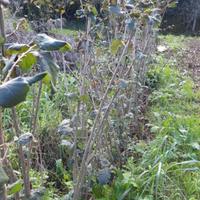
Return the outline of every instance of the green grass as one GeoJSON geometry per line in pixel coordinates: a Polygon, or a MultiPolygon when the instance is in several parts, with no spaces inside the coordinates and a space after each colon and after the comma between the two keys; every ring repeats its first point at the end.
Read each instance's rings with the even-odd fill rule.
{"type": "Polygon", "coordinates": [[[76,30],[69,29],[63,28],[65,29],[52,29],[51,32],[55,34],[67,36],[71,36],[76,37],[78,36],[78,31],[76,30]]]}
{"type": "Polygon", "coordinates": [[[76,37],[78,36],[78,32],[81,31],[83,31],[85,27],[85,23],[84,22],[74,21],[68,21],[67,23],[67,27],[62,29],[56,28],[51,30],[50,32],[53,32],[51,33],[67,36],[71,36],[76,37]]]}
{"type": "Polygon", "coordinates": [[[170,49],[177,53],[181,53],[181,51],[187,47],[187,42],[192,41],[190,40],[194,40],[194,38],[197,40],[200,40],[200,38],[198,37],[193,37],[189,36],[181,35],[177,36],[175,35],[170,34],[166,35],[161,35],[158,37],[160,42],[166,44],[170,49]]]}
{"type": "MultiPolygon", "coordinates": [[[[190,77],[183,76],[176,66],[177,63],[165,60],[164,56],[157,57],[157,64],[152,68],[148,74],[148,84],[152,87],[152,92],[149,98],[150,104],[147,116],[149,120],[150,131],[154,139],[149,143],[142,141],[135,145],[132,145],[133,155],[128,161],[123,170],[117,171],[117,177],[111,186],[102,186],[102,196],[96,199],[106,200],[110,199],[145,200],[196,200],[200,199],[200,114],[200,91],[193,91],[194,84],[190,77]]],[[[186,39],[182,36],[179,37],[170,35],[163,38],[170,47],[179,51],[190,38],[186,39]]]]}
{"type": "Polygon", "coordinates": [[[200,182],[199,180],[200,174],[199,170],[200,166],[200,120],[199,115],[200,111],[199,104],[199,92],[193,92],[193,86],[194,84],[190,78],[184,77],[174,68],[168,68],[168,69],[160,67],[162,72],[160,74],[160,87],[156,90],[154,90],[150,97],[151,105],[148,115],[151,123],[151,129],[156,138],[148,145],[149,146],[138,163],[143,170],[147,170],[147,174],[144,180],[147,184],[142,187],[144,191],[154,196],[154,199],[168,199],[172,200],[185,199],[200,199],[200,188],[199,190],[200,182]]]}

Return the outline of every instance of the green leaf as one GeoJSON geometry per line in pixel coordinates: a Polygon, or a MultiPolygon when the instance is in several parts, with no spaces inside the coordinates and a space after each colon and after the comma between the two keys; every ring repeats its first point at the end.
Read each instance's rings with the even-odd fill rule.
{"type": "Polygon", "coordinates": [[[35,83],[43,79],[47,74],[47,72],[43,72],[38,74],[37,74],[31,77],[26,77],[26,81],[28,82],[30,86],[35,83]]]}
{"type": "Polygon", "coordinates": [[[7,54],[12,55],[12,54],[16,54],[25,52],[29,49],[29,45],[25,44],[21,44],[15,43],[16,44],[11,44],[13,45],[9,46],[7,50],[7,54]]]}
{"type": "Polygon", "coordinates": [[[27,93],[28,93],[29,89],[29,85],[27,81],[22,77],[18,77],[16,78],[11,80],[1,85],[0,86],[0,106],[4,108],[16,106],[18,104],[24,101],[25,101],[27,93]]]}
{"type": "Polygon", "coordinates": [[[65,46],[61,47],[59,50],[62,52],[64,52],[72,50],[72,46],[68,43],[66,42],[65,46]]]}
{"type": "Polygon", "coordinates": [[[119,6],[115,5],[111,5],[113,6],[109,6],[109,10],[110,14],[118,15],[122,15],[124,13],[119,6]]]}
{"type": "Polygon", "coordinates": [[[50,74],[48,72],[47,75],[43,78],[42,82],[47,85],[51,82],[52,78],[50,74]]]}
{"type": "Polygon", "coordinates": [[[94,16],[97,16],[98,14],[98,12],[95,6],[92,6],[91,11],[94,16]]]}
{"type": "Polygon", "coordinates": [[[25,72],[30,70],[35,63],[36,65],[37,59],[37,57],[31,52],[29,53],[28,53],[23,57],[19,63],[19,67],[24,71],[25,71],[25,72]]]}
{"type": "Polygon", "coordinates": [[[88,103],[90,99],[88,95],[84,95],[80,96],[79,100],[80,98],[80,102],[81,101],[84,103],[88,103]]]}
{"type": "Polygon", "coordinates": [[[114,55],[116,55],[119,49],[124,46],[124,42],[122,40],[118,39],[114,39],[111,44],[111,48],[110,46],[111,49],[111,53],[114,55]]]}
{"type": "Polygon", "coordinates": [[[5,42],[5,38],[1,36],[0,37],[0,45],[3,45],[5,42]]]}
{"type": "Polygon", "coordinates": [[[51,79],[51,81],[54,87],[56,85],[57,75],[59,71],[59,66],[54,62],[53,58],[49,52],[42,52],[41,55],[38,60],[39,66],[41,70],[42,71],[46,71],[48,72],[48,76],[44,79],[45,83],[49,83],[49,79],[51,79]]]}
{"type": "Polygon", "coordinates": [[[18,104],[26,100],[26,97],[29,90],[29,86],[45,77],[46,76],[46,72],[35,75],[36,76],[31,77],[18,77],[7,82],[1,85],[0,86],[0,106],[4,108],[16,106],[18,104]]]}
{"type": "Polygon", "coordinates": [[[7,188],[8,190],[8,195],[12,195],[17,193],[21,191],[23,188],[23,184],[22,180],[19,180],[14,183],[10,185],[9,184],[7,188]]]}
{"type": "Polygon", "coordinates": [[[35,39],[35,43],[40,47],[40,49],[48,51],[52,51],[57,50],[67,51],[71,50],[71,45],[68,43],[62,40],[58,40],[48,36],[49,35],[43,34],[38,34],[35,39]]]}

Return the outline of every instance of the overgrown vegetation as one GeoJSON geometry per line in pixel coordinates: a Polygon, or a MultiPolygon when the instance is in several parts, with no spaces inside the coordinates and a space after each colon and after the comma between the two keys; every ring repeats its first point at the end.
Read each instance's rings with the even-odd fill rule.
{"type": "Polygon", "coordinates": [[[80,1],[81,9],[77,13],[84,18],[86,29],[76,24],[72,28],[63,29],[62,22],[62,14],[58,15],[61,19],[60,27],[51,28],[46,34],[39,34],[29,35],[29,42],[25,44],[8,44],[14,34],[18,42],[22,41],[18,32],[28,34],[27,29],[23,29],[24,23],[29,24],[29,20],[16,21],[17,26],[13,29],[14,33],[2,34],[0,41],[2,47],[1,68],[0,102],[2,115],[0,148],[2,151],[0,163],[0,196],[2,200],[12,199],[17,200],[25,199],[48,200],[54,199],[65,200],[93,199],[98,200],[155,200],[160,199],[179,200],[183,199],[196,200],[200,199],[199,183],[199,153],[200,143],[199,138],[200,122],[198,118],[199,114],[199,102],[200,92],[194,89],[195,82],[179,67],[179,57],[185,47],[185,37],[163,36],[158,36],[158,29],[161,18],[161,11],[157,6],[162,8],[168,6],[169,1],[152,1],[145,2],[137,1],[132,4],[119,3],[115,1],[104,1],[100,10],[93,3],[80,1]],[[30,91],[23,89],[24,82],[30,91]],[[64,42],[67,36],[68,42],[64,42]]]}

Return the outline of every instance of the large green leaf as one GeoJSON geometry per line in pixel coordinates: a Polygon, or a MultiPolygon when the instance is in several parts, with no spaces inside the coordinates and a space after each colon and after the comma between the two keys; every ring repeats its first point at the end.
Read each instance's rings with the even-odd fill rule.
{"type": "Polygon", "coordinates": [[[33,54],[35,53],[32,52],[28,53],[21,59],[19,63],[19,67],[24,71],[27,71],[31,69],[34,64],[36,64],[37,60],[37,57],[33,54]]]}
{"type": "Polygon", "coordinates": [[[48,51],[60,50],[64,51],[68,51],[72,49],[71,45],[68,43],[62,40],[58,40],[48,36],[49,35],[43,34],[38,34],[35,39],[35,43],[40,47],[40,49],[48,51]]]}
{"type": "Polygon", "coordinates": [[[24,101],[25,101],[27,94],[29,90],[29,86],[45,77],[46,76],[46,72],[35,75],[36,76],[31,77],[18,77],[7,82],[1,85],[0,86],[0,106],[4,108],[16,106],[18,104],[24,101]]]}
{"type": "Polygon", "coordinates": [[[15,106],[20,103],[24,101],[25,101],[27,93],[28,93],[29,89],[29,85],[27,81],[22,77],[18,77],[16,78],[11,80],[5,83],[0,86],[0,106],[5,107],[11,107],[15,106]]]}
{"type": "Polygon", "coordinates": [[[16,43],[12,44],[12,45],[8,47],[7,52],[7,54],[12,55],[12,54],[16,54],[25,52],[30,48],[29,45],[25,44],[21,44],[16,43]]]}
{"type": "Polygon", "coordinates": [[[21,191],[23,188],[23,184],[22,180],[19,180],[17,181],[12,184],[8,185],[7,189],[8,191],[8,195],[12,195],[17,193],[21,191]]]}
{"type": "Polygon", "coordinates": [[[44,79],[47,74],[47,72],[43,72],[38,74],[37,74],[31,77],[27,77],[25,78],[26,80],[30,86],[35,83],[43,79],[43,77],[44,79]]]}
{"type": "Polygon", "coordinates": [[[111,48],[111,52],[113,55],[117,54],[119,49],[124,46],[124,42],[122,40],[118,39],[114,39],[111,44],[110,50],[111,48]]]}
{"type": "Polygon", "coordinates": [[[45,81],[51,81],[54,86],[56,85],[57,75],[59,71],[60,68],[59,67],[55,62],[53,59],[53,58],[49,52],[42,52],[40,57],[39,57],[38,61],[41,71],[47,71],[49,74],[49,76],[46,76],[45,81]]]}

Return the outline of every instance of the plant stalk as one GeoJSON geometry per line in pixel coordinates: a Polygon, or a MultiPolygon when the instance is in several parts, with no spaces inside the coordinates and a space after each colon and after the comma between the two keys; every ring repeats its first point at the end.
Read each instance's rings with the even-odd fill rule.
{"type": "Polygon", "coordinates": [[[4,45],[6,38],[5,29],[4,22],[3,7],[0,3],[0,28],[1,36],[3,40],[3,43],[1,45],[1,51],[3,57],[5,54],[4,45]]]}
{"type": "MultiPolygon", "coordinates": [[[[29,161],[30,163],[29,158],[26,162],[25,157],[23,151],[22,145],[19,145],[19,157],[21,164],[23,179],[24,182],[25,196],[27,199],[31,196],[30,182],[29,173],[29,164],[30,166],[29,161]]],[[[14,127],[16,134],[19,137],[21,135],[21,131],[19,125],[18,117],[17,116],[16,109],[14,108],[12,108],[12,113],[13,117],[14,127]]]]}
{"type": "MultiPolygon", "coordinates": [[[[3,131],[2,122],[2,108],[0,108],[0,144],[2,147],[1,153],[1,157],[3,158],[5,154],[4,139],[3,131]]],[[[0,190],[0,199],[5,200],[7,200],[6,186],[5,185],[1,187],[0,190]]]]}

